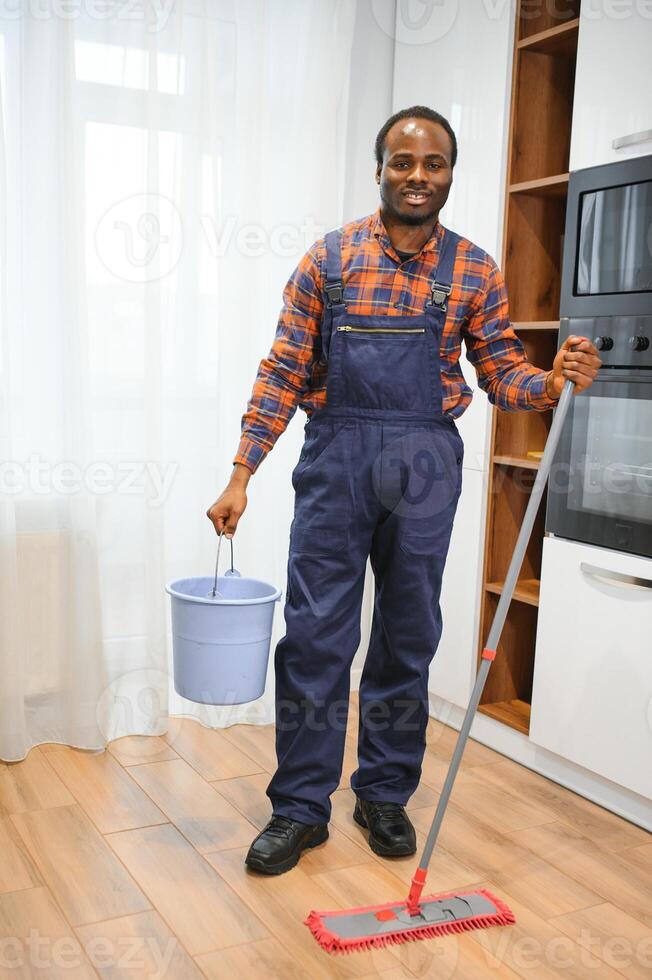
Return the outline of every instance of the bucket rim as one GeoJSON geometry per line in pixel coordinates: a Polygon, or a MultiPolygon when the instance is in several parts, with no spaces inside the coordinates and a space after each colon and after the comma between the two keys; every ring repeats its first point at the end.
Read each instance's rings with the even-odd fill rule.
{"type": "MultiPolygon", "coordinates": [[[[206,596],[193,596],[179,591],[174,587],[189,580],[205,578],[212,582],[214,581],[214,576],[191,576],[171,581],[165,587],[165,591],[171,596],[189,602],[214,606],[237,605],[260,605],[278,601],[282,594],[282,590],[274,587],[263,580],[255,579],[248,579],[249,581],[258,583],[271,590],[269,595],[245,598],[214,598],[206,596]]],[[[218,582],[226,578],[228,582],[229,576],[218,576],[218,582]]]]}

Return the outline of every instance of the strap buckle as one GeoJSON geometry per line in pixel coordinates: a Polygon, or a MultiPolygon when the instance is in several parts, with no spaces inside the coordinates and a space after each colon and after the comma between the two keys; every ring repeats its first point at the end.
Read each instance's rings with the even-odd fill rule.
{"type": "Polygon", "coordinates": [[[446,301],[452,290],[451,285],[444,284],[434,281],[431,286],[432,297],[430,305],[436,306],[444,312],[447,308],[446,301]]]}
{"type": "Polygon", "coordinates": [[[333,280],[324,284],[324,289],[328,298],[327,306],[330,308],[334,305],[341,304],[343,301],[343,284],[341,280],[333,280]]]}

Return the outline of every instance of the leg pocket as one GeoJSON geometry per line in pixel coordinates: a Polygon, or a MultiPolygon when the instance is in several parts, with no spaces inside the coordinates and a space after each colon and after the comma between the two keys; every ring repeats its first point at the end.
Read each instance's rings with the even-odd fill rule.
{"type": "Polygon", "coordinates": [[[453,496],[447,502],[440,512],[428,517],[420,518],[402,518],[399,534],[399,546],[407,555],[445,559],[448,552],[455,514],[462,486],[462,469],[460,464],[458,480],[453,496]]]}
{"type": "Polygon", "coordinates": [[[294,522],[292,526],[290,536],[290,554],[307,554],[313,556],[327,556],[343,550],[347,546],[348,535],[346,527],[319,527],[311,525],[306,525],[294,522]]]}

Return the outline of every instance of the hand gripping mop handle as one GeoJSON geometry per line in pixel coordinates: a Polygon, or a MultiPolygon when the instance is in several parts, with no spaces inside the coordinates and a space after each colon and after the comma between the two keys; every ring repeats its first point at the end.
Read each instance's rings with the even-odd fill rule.
{"type": "Polygon", "coordinates": [[[502,632],[532,529],[548,478],[563,426],[571,401],[574,384],[571,380],[567,380],[556,408],[544,451],[517,540],[499,601],[482,655],[482,659],[468,707],[460,730],[434,818],[425,843],[421,859],[413,878],[407,901],[408,912],[417,915],[419,902],[431,856],[438,836],[470,730],[502,632]]]}

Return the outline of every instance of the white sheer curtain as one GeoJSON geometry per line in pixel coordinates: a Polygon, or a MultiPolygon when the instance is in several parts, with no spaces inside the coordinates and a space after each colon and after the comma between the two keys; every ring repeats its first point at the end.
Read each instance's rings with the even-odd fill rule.
{"type": "MultiPolygon", "coordinates": [[[[236,708],[202,708],[170,695],[171,638],[165,582],[184,575],[210,574],[217,540],[204,512],[227,481],[257,363],[270,346],[285,281],[302,253],[325,229],[341,223],[349,64],[355,5],[349,0],[190,0],[138,4],[25,4],[23,9],[8,0],[0,9],[0,208],[0,760],[20,760],[33,745],[49,740],[94,749],[121,735],[163,733],[170,713],[194,714],[209,725],[273,719],[273,683],[261,701],[236,708]]],[[[235,538],[235,566],[284,588],[292,500],[289,476],[303,432],[300,414],[250,483],[248,507],[235,538]]],[[[285,628],[278,604],[271,648],[285,628]]]]}

